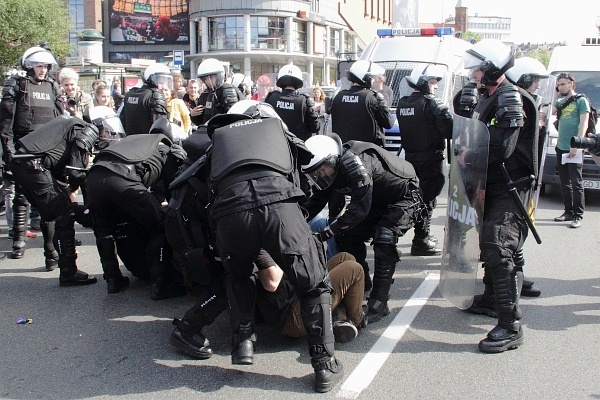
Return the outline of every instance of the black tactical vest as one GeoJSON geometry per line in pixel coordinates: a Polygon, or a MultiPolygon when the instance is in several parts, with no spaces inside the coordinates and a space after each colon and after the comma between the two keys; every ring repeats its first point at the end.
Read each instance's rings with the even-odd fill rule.
{"type": "Polygon", "coordinates": [[[132,89],[125,95],[123,108],[121,112],[126,113],[125,124],[124,128],[127,135],[148,134],[153,123],[152,110],[150,103],[152,96],[152,90],[158,90],[145,87],[132,89]]]}
{"type": "Polygon", "coordinates": [[[19,77],[17,81],[18,89],[20,93],[16,93],[16,107],[13,125],[13,130],[16,139],[40,127],[53,119],[59,115],[61,111],[57,106],[58,96],[52,83],[48,81],[43,81],[39,85],[31,82],[30,78],[19,77]]]}
{"type": "Polygon", "coordinates": [[[283,92],[275,91],[271,92],[267,97],[265,101],[272,106],[291,132],[301,139],[306,140],[312,136],[307,127],[304,120],[306,99],[304,96],[297,94],[295,90],[284,90],[283,92]]]}
{"type": "Polygon", "coordinates": [[[358,91],[350,90],[342,90],[337,94],[333,100],[331,109],[332,125],[332,129],[334,133],[338,134],[344,143],[350,140],[356,140],[373,143],[378,133],[378,126],[374,117],[371,113],[367,106],[367,97],[376,95],[374,91],[368,90],[362,90],[358,91]]]}
{"type": "Polygon", "coordinates": [[[289,144],[281,123],[276,117],[267,119],[250,119],[238,121],[224,127],[215,130],[212,139],[213,143],[212,148],[210,178],[213,188],[223,187],[224,182],[228,185],[246,180],[275,175],[286,176],[292,173],[294,169],[294,162],[289,144]]]}
{"type": "Polygon", "coordinates": [[[445,146],[444,140],[435,123],[435,118],[433,113],[426,114],[426,107],[430,107],[429,102],[435,100],[427,97],[420,93],[413,93],[409,96],[402,97],[399,101],[396,111],[397,119],[400,131],[402,148],[408,153],[433,152],[443,150],[445,146]]]}

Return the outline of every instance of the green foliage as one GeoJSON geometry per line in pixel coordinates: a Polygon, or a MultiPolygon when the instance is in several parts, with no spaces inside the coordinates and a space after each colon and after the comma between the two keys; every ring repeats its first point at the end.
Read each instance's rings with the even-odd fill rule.
{"type": "Polygon", "coordinates": [[[550,53],[547,48],[544,48],[540,47],[540,48],[527,52],[527,56],[537,59],[539,61],[547,68],[549,63],[550,57],[550,53]]]}
{"type": "Polygon", "coordinates": [[[72,22],[69,16],[68,7],[62,0],[0,0],[0,71],[5,71],[18,66],[18,60],[27,48],[37,45],[42,39],[48,43],[57,61],[71,54],[72,46],[69,42],[69,31],[72,27],[72,22]]]}

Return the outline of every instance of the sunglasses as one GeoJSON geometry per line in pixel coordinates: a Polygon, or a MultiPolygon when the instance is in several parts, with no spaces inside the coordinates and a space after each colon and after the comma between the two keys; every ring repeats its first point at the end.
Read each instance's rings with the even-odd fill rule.
{"type": "Polygon", "coordinates": [[[560,73],[557,77],[557,79],[567,79],[571,81],[571,82],[575,82],[575,81],[572,75],[568,73],[560,73]]]}

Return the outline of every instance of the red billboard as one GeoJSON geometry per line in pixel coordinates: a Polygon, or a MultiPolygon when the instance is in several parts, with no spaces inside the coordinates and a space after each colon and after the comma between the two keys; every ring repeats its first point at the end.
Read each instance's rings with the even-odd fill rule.
{"type": "Polygon", "coordinates": [[[110,0],[109,5],[110,27],[110,42],[116,44],[184,44],[189,43],[189,25],[188,2],[184,0],[147,0],[143,1],[125,0],[110,0]]]}

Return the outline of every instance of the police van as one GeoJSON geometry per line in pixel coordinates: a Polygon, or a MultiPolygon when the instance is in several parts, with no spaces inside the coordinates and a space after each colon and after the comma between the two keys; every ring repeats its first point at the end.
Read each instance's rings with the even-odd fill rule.
{"type": "MultiPolygon", "coordinates": [[[[556,98],[556,77],[563,72],[569,72],[576,81],[575,92],[587,95],[593,105],[597,108],[600,104],[600,38],[586,38],[581,45],[573,45],[556,47],[552,53],[548,67],[550,78],[542,82],[544,86],[539,89],[538,93],[544,98],[546,103],[552,103],[556,98]]],[[[549,138],[547,146],[542,179],[542,185],[559,185],[560,181],[556,167],[557,160],[555,149],[558,138],[558,133],[553,124],[556,119],[556,115],[550,115],[548,126],[549,138]]],[[[600,190],[600,168],[593,160],[589,153],[585,152],[583,174],[583,188],[594,190],[600,190]]],[[[597,132],[600,127],[597,125],[597,132]]]]}
{"type": "MultiPolygon", "coordinates": [[[[452,109],[452,98],[468,81],[468,71],[463,68],[463,57],[465,53],[472,45],[466,41],[455,37],[453,28],[445,27],[443,28],[422,28],[378,29],[376,38],[364,49],[359,59],[371,61],[383,67],[386,71],[386,84],[393,90],[393,98],[390,107],[395,117],[395,111],[400,98],[409,95],[412,91],[404,78],[409,75],[415,67],[431,64],[442,66],[447,70],[443,79],[439,82],[436,96],[452,109]]],[[[386,138],[386,149],[397,153],[401,148],[399,127],[396,121],[393,127],[385,132],[386,138]]]]}

